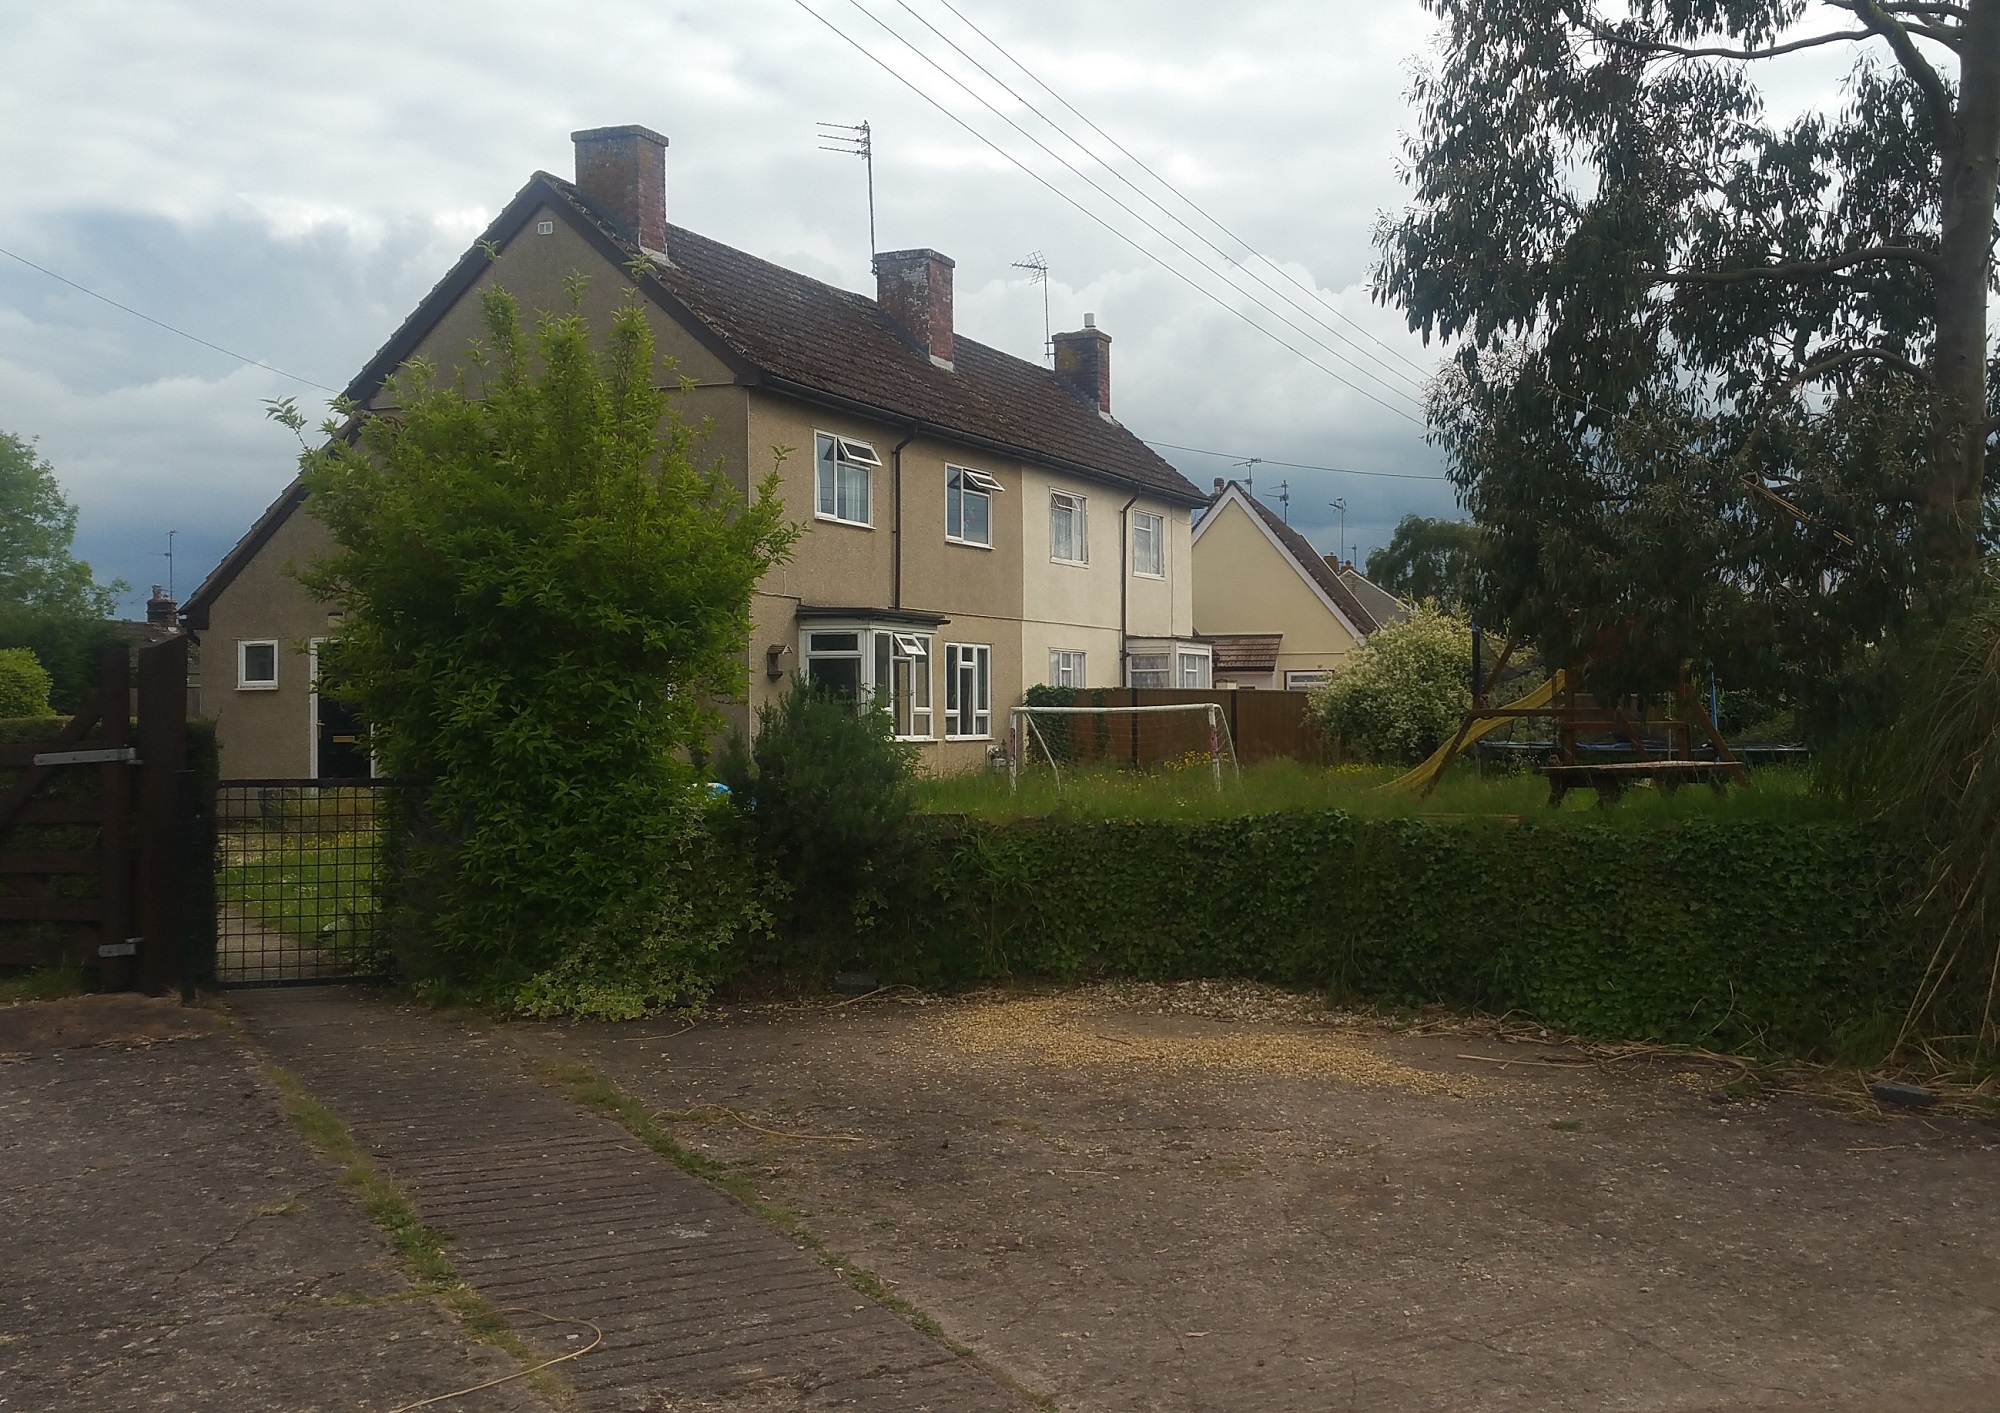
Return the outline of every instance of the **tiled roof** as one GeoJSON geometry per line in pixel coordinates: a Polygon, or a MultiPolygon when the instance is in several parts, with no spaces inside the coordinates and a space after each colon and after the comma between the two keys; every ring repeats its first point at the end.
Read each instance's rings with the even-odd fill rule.
{"type": "Polygon", "coordinates": [[[1275,668],[1283,634],[1220,634],[1207,637],[1212,646],[1214,672],[1272,672],[1275,668]]]}
{"type": "MultiPolygon", "coordinates": [[[[653,261],[661,286],[741,359],[770,378],[876,409],[894,419],[913,419],[1148,490],[1181,504],[1200,505],[1206,498],[1175,468],[1060,382],[1051,370],[955,335],[952,370],[941,369],[901,333],[870,297],[831,286],[680,227],[668,227],[668,265],[653,261]]],[[[534,178],[633,258],[638,254],[617,226],[599,215],[573,185],[544,172],[534,178]]]]}
{"type": "Polygon", "coordinates": [[[1297,531],[1253,496],[1246,493],[1243,498],[1298,564],[1299,568],[1332,600],[1362,634],[1371,634],[1381,625],[1321,554],[1297,531]]]}
{"type": "Polygon", "coordinates": [[[1410,608],[1394,595],[1351,567],[1337,569],[1342,580],[1377,622],[1378,626],[1400,621],[1410,616],[1410,608]]]}

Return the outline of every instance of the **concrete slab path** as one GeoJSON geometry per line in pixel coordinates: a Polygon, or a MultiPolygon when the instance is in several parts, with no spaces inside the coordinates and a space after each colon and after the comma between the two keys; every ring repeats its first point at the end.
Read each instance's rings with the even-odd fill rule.
{"type": "MultiPolygon", "coordinates": [[[[1024,1397],[877,1302],[865,1298],[765,1221],[538,1081],[511,1044],[443,1017],[339,988],[235,993],[230,1000],[256,1042],[349,1125],[358,1144],[399,1181],[425,1221],[453,1235],[447,1254],[460,1275],[495,1306],[591,1320],[605,1331],[601,1348],[561,1368],[584,1410],[810,1410],[856,1408],[901,1413],[1022,1409],[1024,1397]]],[[[523,1316],[517,1326],[528,1343],[559,1352],[561,1329],[523,1316]]]]}

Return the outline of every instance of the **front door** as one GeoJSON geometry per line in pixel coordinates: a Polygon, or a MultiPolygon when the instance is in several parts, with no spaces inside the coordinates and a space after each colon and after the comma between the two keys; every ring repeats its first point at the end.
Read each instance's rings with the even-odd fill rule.
{"type": "Polygon", "coordinates": [[[354,706],[315,693],[317,708],[317,778],[324,780],[363,780],[371,777],[370,761],[361,743],[360,718],[354,706]]]}

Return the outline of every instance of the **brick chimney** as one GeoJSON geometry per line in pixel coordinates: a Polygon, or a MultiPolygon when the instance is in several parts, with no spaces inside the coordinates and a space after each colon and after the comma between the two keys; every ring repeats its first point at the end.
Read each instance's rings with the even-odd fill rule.
{"type": "Polygon", "coordinates": [[[1075,393],[1108,418],[1111,409],[1109,351],[1110,337],[1096,327],[1094,314],[1085,313],[1083,330],[1054,334],[1055,373],[1075,393]]]}
{"type": "Polygon", "coordinates": [[[163,587],[156,584],[152,586],[152,594],[146,604],[146,620],[148,625],[171,628],[177,624],[177,605],[175,600],[166,593],[163,587]]]}
{"type": "Polygon", "coordinates": [[[571,134],[575,152],[575,185],[599,212],[612,218],[643,250],[666,253],[666,137],[643,126],[628,125],[575,131],[571,134]]]}
{"type": "Polygon", "coordinates": [[[878,287],[877,300],[883,312],[939,367],[951,370],[954,356],[952,286],[955,261],[931,249],[913,249],[876,254],[873,261],[878,287]]]}

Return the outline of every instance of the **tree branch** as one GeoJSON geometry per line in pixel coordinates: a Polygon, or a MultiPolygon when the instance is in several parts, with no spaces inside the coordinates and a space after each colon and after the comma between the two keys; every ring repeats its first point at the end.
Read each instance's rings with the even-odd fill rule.
{"type": "Polygon", "coordinates": [[[1856,347],[1842,350],[1809,363],[1799,369],[1783,385],[1787,391],[1805,382],[1813,380],[1850,363],[1864,359],[1877,361],[1903,372],[1914,378],[1928,382],[1931,377],[1927,370],[1892,350],[1874,347],[1856,347]]]}
{"type": "Polygon", "coordinates": [[[1828,0],[1829,4],[1854,14],[1871,30],[1887,42],[1902,68],[1923,93],[1935,125],[1940,143],[1947,142],[1956,122],[1956,114],[1948,88],[1935,69],[1918,50],[1910,34],[1901,22],[1886,10],[1880,0],[1828,0]]]}
{"type": "Polygon", "coordinates": [[[1883,262],[1911,263],[1935,273],[1940,266],[1936,253],[1918,247],[1900,246],[1875,246],[1821,259],[1787,262],[1769,266],[1707,271],[1673,270],[1657,273],[1654,278],[1663,284],[1727,285],[1767,279],[1780,280],[1801,279],[1830,274],[1864,263],[1883,262]]]}
{"type": "Polygon", "coordinates": [[[1590,30],[1599,40],[1652,53],[1688,58],[1714,57],[1750,61],[1764,59],[1834,43],[1859,41],[1872,37],[1872,32],[1866,29],[1822,34],[1759,49],[1735,49],[1724,47],[1689,47],[1658,40],[1633,38],[1593,25],[1590,30]]]}

